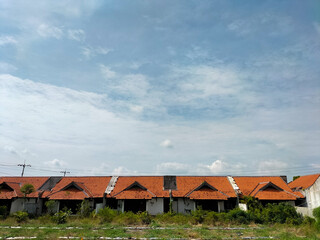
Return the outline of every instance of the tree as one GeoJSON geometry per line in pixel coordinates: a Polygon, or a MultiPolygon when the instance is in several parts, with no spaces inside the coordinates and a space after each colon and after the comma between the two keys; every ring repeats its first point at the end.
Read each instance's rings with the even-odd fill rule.
{"type": "Polygon", "coordinates": [[[301,176],[293,176],[293,181],[299,178],[301,176]]]}
{"type": "Polygon", "coordinates": [[[20,190],[24,195],[24,197],[27,197],[27,195],[32,194],[30,193],[35,192],[35,189],[33,185],[28,183],[26,184],[24,184],[20,189],[20,190]]]}

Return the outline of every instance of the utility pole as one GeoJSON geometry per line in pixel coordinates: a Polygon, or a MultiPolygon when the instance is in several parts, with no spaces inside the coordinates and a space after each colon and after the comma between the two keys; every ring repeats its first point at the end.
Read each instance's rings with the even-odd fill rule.
{"type": "Polygon", "coordinates": [[[23,178],[25,167],[31,167],[31,165],[29,164],[25,164],[25,160],[23,164],[19,164],[16,166],[21,166],[22,168],[21,178],[22,176],[23,178]]]}
{"type": "Polygon", "coordinates": [[[61,171],[59,172],[64,174],[64,178],[68,172],[69,173],[71,172],[64,170],[66,171],[61,171]]]}

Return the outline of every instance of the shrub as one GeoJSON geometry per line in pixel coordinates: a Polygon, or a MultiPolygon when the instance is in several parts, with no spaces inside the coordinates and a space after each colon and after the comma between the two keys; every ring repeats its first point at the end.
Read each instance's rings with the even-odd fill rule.
{"type": "Polygon", "coordinates": [[[81,217],[89,217],[92,211],[91,209],[90,202],[87,200],[83,200],[81,203],[78,213],[81,217]]]}
{"type": "Polygon", "coordinates": [[[48,200],[50,201],[45,202],[45,205],[47,209],[47,213],[50,215],[54,215],[56,208],[57,202],[53,200],[48,200]]]}
{"type": "Polygon", "coordinates": [[[28,218],[28,213],[23,211],[18,211],[12,215],[14,216],[14,217],[18,223],[25,222],[28,218]]]}
{"type": "Polygon", "coordinates": [[[205,211],[200,207],[198,207],[198,209],[194,211],[191,212],[191,216],[192,216],[195,223],[197,224],[201,223],[199,224],[203,223],[204,219],[205,219],[206,211],[205,211]]]}
{"type": "Polygon", "coordinates": [[[297,225],[302,223],[303,219],[302,215],[298,213],[294,207],[285,203],[281,203],[277,204],[267,204],[267,206],[263,209],[261,213],[261,217],[265,223],[282,223],[280,224],[286,223],[293,224],[297,225]]]}
{"type": "Polygon", "coordinates": [[[98,218],[100,219],[101,223],[111,223],[113,220],[118,214],[119,213],[115,210],[111,209],[108,207],[104,207],[104,208],[99,210],[97,214],[98,218]]]}
{"type": "Polygon", "coordinates": [[[230,221],[242,224],[247,224],[249,223],[251,219],[250,218],[250,214],[248,212],[238,209],[240,208],[236,208],[228,212],[226,216],[229,221],[230,219],[230,221]]]}
{"type": "Polygon", "coordinates": [[[144,211],[145,212],[139,212],[138,215],[140,219],[143,224],[150,224],[152,219],[152,218],[148,212],[144,211]]]}
{"type": "Polygon", "coordinates": [[[134,212],[128,211],[130,212],[124,212],[117,215],[114,220],[117,223],[123,225],[136,225],[141,223],[141,219],[139,218],[138,214],[132,213],[134,212]]]}
{"type": "Polygon", "coordinates": [[[52,216],[52,221],[58,224],[63,224],[67,222],[67,218],[70,216],[71,212],[71,210],[67,210],[69,211],[60,211],[56,213],[52,216]]]}
{"type": "Polygon", "coordinates": [[[313,216],[315,217],[316,221],[315,225],[318,230],[320,230],[320,207],[316,207],[318,208],[313,209],[313,216]]]}
{"type": "Polygon", "coordinates": [[[7,207],[5,206],[0,206],[0,218],[5,219],[7,217],[8,213],[7,207]]]}

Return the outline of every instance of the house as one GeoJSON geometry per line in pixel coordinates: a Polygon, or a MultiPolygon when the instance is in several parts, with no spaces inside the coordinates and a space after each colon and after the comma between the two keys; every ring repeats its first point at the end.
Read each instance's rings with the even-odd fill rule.
{"type": "Polygon", "coordinates": [[[204,210],[210,210],[220,212],[225,210],[234,208],[236,206],[236,202],[237,196],[234,190],[227,177],[221,176],[176,176],[177,185],[177,189],[172,191],[173,204],[172,204],[174,212],[183,213],[189,213],[194,210],[200,207],[204,210]]]}
{"type": "Polygon", "coordinates": [[[238,188],[238,194],[241,199],[244,196],[249,196],[253,197],[257,199],[264,205],[268,203],[276,203],[285,202],[294,206],[295,206],[295,201],[305,197],[299,193],[293,192],[281,176],[241,176],[239,177],[233,177],[234,181],[238,188]]]}
{"type": "Polygon", "coordinates": [[[301,176],[288,184],[291,189],[297,193],[301,193],[305,197],[305,201],[298,203],[299,211],[302,213],[306,215],[312,216],[312,210],[315,208],[320,206],[320,174],[315,174],[311,175],[301,176]]]}
{"type": "Polygon", "coordinates": [[[117,180],[112,191],[107,192],[107,198],[106,203],[108,207],[114,208],[120,211],[133,211],[131,212],[146,211],[153,215],[165,212],[166,206],[164,205],[169,204],[169,201],[165,201],[165,199],[169,199],[169,191],[163,189],[163,177],[159,176],[122,176],[117,178],[117,180]]]}
{"type": "Polygon", "coordinates": [[[42,213],[43,199],[39,197],[40,192],[37,189],[49,178],[45,177],[0,177],[0,206],[6,206],[10,214],[19,211],[26,211],[30,214],[38,215],[42,213]],[[36,191],[26,196],[22,193],[20,189],[25,184],[29,184],[33,185],[36,191]]]}
{"type": "Polygon", "coordinates": [[[146,211],[153,215],[169,211],[171,204],[173,212],[182,213],[189,213],[200,207],[205,210],[213,210],[218,212],[233,208],[236,204],[237,196],[230,183],[226,177],[215,177],[185,176],[134,176],[129,177],[118,177],[117,181],[114,188],[107,196],[107,205],[122,211],[130,211],[135,212],[142,211],[146,211]]]}
{"type": "Polygon", "coordinates": [[[111,177],[102,177],[96,176],[94,177],[56,177],[45,183],[45,184],[39,188],[42,189],[42,193],[41,197],[47,200],[54,200],[57,202],[56,211],[62,210],[64,208],[72,209],[70,210],[75,213],[83,200],[88,200],[90,205],[92,209],[98,209],[102,208],[105,204],[105,192],[110,181],[111,177]]]}

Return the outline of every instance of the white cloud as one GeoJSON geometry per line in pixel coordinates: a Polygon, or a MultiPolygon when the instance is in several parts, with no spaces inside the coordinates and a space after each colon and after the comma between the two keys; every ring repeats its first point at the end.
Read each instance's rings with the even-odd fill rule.
{"type": "Polygon", "coordinates": [[[6,35],[2,35],[1,37],[0,35],[0,46],[1,46],[9,44],[17,44],[17,39],[16,41],[15,37],[6,35]]]}
{"type": "Polygon", "coordinates": [[[4,62],[0,62],[0,72],[4,73],[4,72],[6,73],[11,72],[16,70],[18,69],[14,66],[8,63],[4,62]]]}
{"type": "Polygon", "coordinates": [[[112,79],[116,77],[117,76],[116,72],[112,71],[109,67],[102,64],[100,64],[100,70],[104,78],[108,80],[108,79],[112,79]]]}
{"type": "Polygon", "coordinates": [[[145,107],[137,105],[133,105],[129,107],[131,108],[130,109],[132,112],[139,113],[143,112],[144,108],[145,107]]]}
{"type": "Polygon", "coordinates": [[[80,49],[82,49],[82,53],[85,57],[86,59],[90,59],[98,55],[106,55],[112,51],[114,50],[102,47],[95,47],[87,46],[80,49]]]}
{"type": "Polygon", "coordinates": [[[179,86],[182,91],[186,93],[184,95],[182,98],[189,100],[197,98],[206,98],[212,96],[228,95],[232,95],[236,94],[241,90],[243,86],[241,83],[241,73],[234,69],[223,67],[214,67],[203,65],[198,66],[184,67],[178,67],[173,70],[175,77],[183,80],[179,86]]]}
{"type": "Polygon", "coordinates": [[[80,29],[73,29],[71,30],[72,29],[68,30],[68,38],[72,40],[79,41],[84,41],[85,38],[85,34],[84,30],[80,29]]]}
{"type": "Polygon", "coordinates": [[[172,144],[171,140],[167,139],[163,141],[160,143],[160,146],[167,148],[173,148],[173,144],[172,144]]]}
{"type": "Polygon", "coordinates": [[[58,169],[66,167],[68,165],[65,161],[57,159],[53,159],[53,160],[45,162],[43,163],[46,165],[50,167],[50,168],[54,168],[58,169]]]}
{"type": "Polygon", "coordinates": [[[156,166],[156,170],[157,174],[163,175],[170,174],[188,174],[190,171],[190,165],[182,163],[174,162],[163,162],[165,163],[161,163],[156,166]]]}
{"type": "Polygon", "coordinates": [[[259,163],[258,174],[263,175],[279,175],[288,173],[287,167],[288,169],[288,163],[282,161],[280,160],[273,159],[269,160],[263,161],[259,163]]]}
{"type": "Polygon", "coordinates": [[[106,87],[107,91],[110,91],[117,94],[125,96],[131,96],[137,98],[142,98],[146,97],[150,86],[146,76],[141,74],[121,74],[114,71],[109,67],[102,64],[99,65],[101,73],[105,79],[106,81],[106,87]]]}
{"type": "Polygon", "coordinates": [[[137,171],[133,171],[126,168],[122,166],[118,166],[120,167],[115,168],[112,173],[112,175],[116,176],[131,175],[136,175],[138,174],[137,171]]]}
{"type": "Polygon", "coordinates": [[[314,22],[314,27],[320,38],[320,23],[318,22],[314,22]]]}
{"type": "Polygon", "coordinates": [[[41,37],[47,38],[51,38],[61,39],[63,35],[63,31],[59,28],[54,26],[50,26],[46,24],[42,24],[38,27],[37,32],[41,37]]]}
{"type": "Polygon", "coordinates": [[[12,154],[19,156],[21,156],[19,154],[13,146],[4,146],[4,150],[11,153],[12,154]]]}

